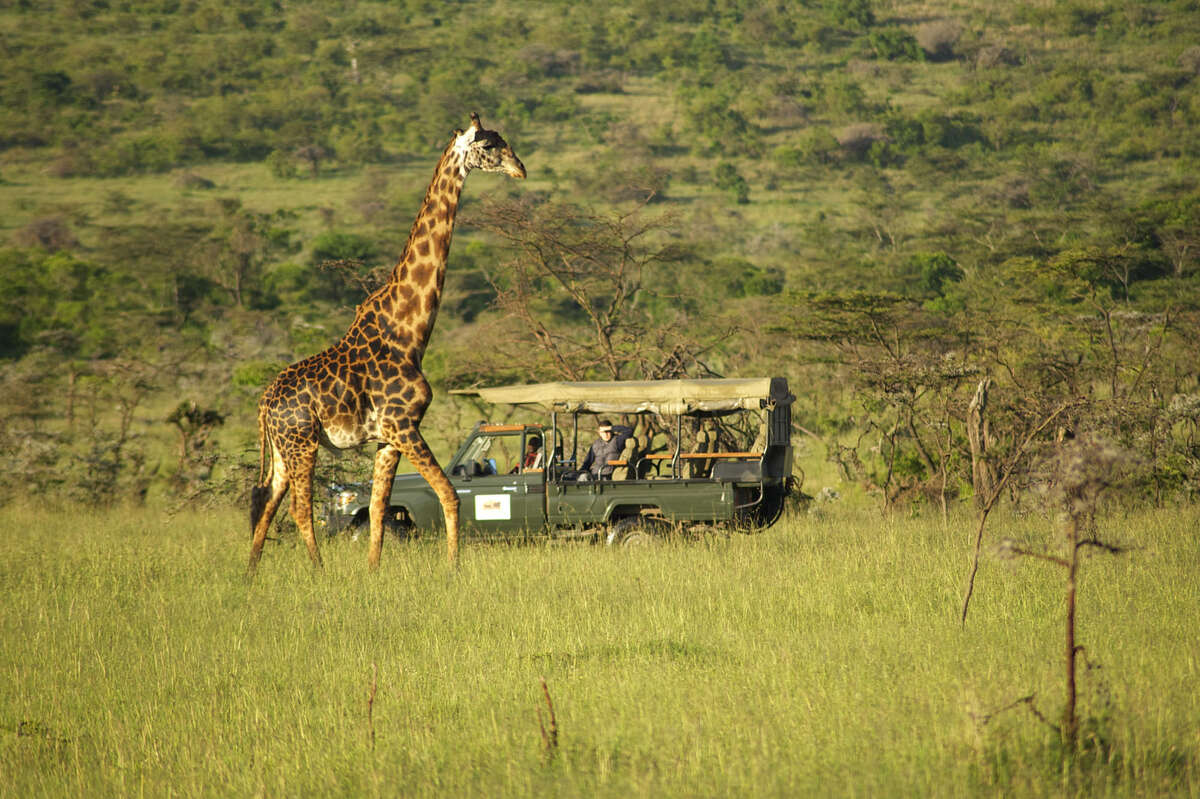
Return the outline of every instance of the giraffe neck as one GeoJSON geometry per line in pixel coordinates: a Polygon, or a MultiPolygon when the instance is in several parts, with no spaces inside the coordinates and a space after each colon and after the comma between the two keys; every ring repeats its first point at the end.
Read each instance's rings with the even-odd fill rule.
{"type": "Polygon", "coordinates": [[[419,357],[423,352],[432,331],[441,299],[448,253],[460,197],[467,173],[461,141],[457,139],[449,145],[438,163],[400,259],[393,271],[384,293],[393,311],[393,322],[404,332],[410,335],[419,357]]]}

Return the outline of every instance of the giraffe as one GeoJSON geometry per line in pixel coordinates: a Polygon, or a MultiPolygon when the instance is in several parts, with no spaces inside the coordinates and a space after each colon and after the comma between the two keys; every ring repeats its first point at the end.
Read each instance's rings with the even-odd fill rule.
{"type": "Polygon", "coordinates": [[[358,306],[354,320],[344,337],[330,348],[285,368],[266,389],[259,402],[260,474],[251,496],[252,543],[248,573],[255,572],[272,519],[290,486],[292,490],[290,509],[316,568],[322,565],[312,521],[312,479],[318,445],[343,450],[371,441],[380,443],[375,456],[370,511],[369,569],[377,570],[382,550],[383,517],[400,455],[405,456],[430,485],[441,503],[446,525],[448,559],[455,564],[458,550],[458,496],[418,429],[433,394],[421,371],[421,362],[439,307],[456,212],[465,179],[472,168],[524,179],[524,166],[499,133],[484,129],[474,112],[468,130],[457,130],[440,158],[402,254],[387,283],[358,306]]]}

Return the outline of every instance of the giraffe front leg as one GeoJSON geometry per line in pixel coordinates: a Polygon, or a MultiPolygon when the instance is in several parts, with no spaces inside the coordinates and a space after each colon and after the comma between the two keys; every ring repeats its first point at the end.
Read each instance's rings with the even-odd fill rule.
{"type": "Polygon", "coordinates": [[[400,453],[394,445],[382,444],[377,451],[374,466],[371,497],[369,509],[370,529],[370,543],[368,559],[369,570],[376,570],[380,564],[383,535],[383,518],[388,504],[400,453]]]}
{"type": "Polygon", "coordinates": [[[456,491],[440,466],[432,452],[418,431],[414,429],[403,443],[399,445],[402,452],[424,478],[433,490],[441,505],[445,520],[447,540],[447,554],[450,565],[457,565],[458,551],[458,521],[459,501],[456,491]]]}

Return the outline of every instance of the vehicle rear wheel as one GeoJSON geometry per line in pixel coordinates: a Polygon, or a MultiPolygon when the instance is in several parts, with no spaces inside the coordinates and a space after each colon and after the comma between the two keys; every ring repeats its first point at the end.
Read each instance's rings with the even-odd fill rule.
{"type": "Polygon", "coordinates": [[[613,525],[607,537],[606,542],[608,546],[633,548],[653,546],[661,542],[669,531],[670,527],[664,520],[640,516],[621,519],[613,525]]]}

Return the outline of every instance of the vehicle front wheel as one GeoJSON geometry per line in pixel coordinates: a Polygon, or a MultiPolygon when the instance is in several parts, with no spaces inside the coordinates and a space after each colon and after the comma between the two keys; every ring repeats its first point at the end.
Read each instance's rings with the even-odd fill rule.
{"type": "Polygon", "coordinates": [[[611,547],[621,547],[634,548],[652,546],[661,542],[670,530],[670,526],[663,520],[645,517],[627,517],[613,524],[606,540],[606,544],[611,547]]]}
{"type": "MultiPolygon", "coordinates": [[[[383,518],[383,531],[385,536],[392,535],[401,539],[406,539],[412,537],[413,527],[406,519],[399,518],[393,513],[389,512],[383,518]]],[[[345,529],[351,541],[370,541],[370,524],[367,515],[357,519],[345,529]]]]}

